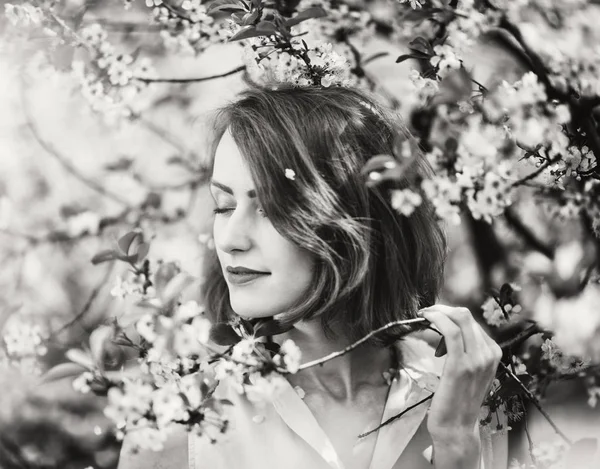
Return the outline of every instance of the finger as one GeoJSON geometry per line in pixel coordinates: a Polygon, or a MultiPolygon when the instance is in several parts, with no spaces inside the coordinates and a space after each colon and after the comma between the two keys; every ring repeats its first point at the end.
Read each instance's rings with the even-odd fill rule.
{"type": "Polygon", "coordinates": [[[438,304],[429,307],[433,310],[437,310],[445,314],[456,324],[460,327],[463,337],[465,352],[476,356],[480,354],[486,354],[490,344],[485,339],[486,334],[482,327],[476,321],[469,309],[462,307],[454,307],[438,304]]]}
{"type": "Polygon", "coordinates": [[[448,353],[456,357],[462,356],[465,352],[461,329],[449,318],[443,313],[432,308],[431,308],[420,311],[420,315],[432,323],[442,334],[445,340],[448,353]]]}

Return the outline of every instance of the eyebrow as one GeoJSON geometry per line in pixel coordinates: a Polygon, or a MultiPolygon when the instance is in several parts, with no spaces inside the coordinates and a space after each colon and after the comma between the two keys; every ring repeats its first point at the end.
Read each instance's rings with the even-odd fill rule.
{"type": "MultiPolygon", "coordinates": [[[[210,185],[214,186],[223,191],[229,194],[233,195],[233,190],[229,187],[212,179],[210,181],[210,185]]],[[[247,196],[250,198],[256,198],[256,190],[252,189],[252,190],[247,191],[247,196]]]]}

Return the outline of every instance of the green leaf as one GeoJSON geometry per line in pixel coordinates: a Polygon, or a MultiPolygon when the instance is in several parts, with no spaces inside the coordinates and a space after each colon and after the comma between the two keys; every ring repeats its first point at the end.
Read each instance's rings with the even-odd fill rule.
{"type": "Polygon", "coordinates": [[[70,363],[62,363],[53,367],[41,376],[41,382],[46,383],[59,380],[68,377],[77,376],[89,370],[87,368],[77,363],[68,362],[70,363]]]}
{"type": "Polygon", "coordinates": [[[241,338],[235,331],[228,323],[218,323],[211,326],[210,336],[210,340],[218,345],[229,346],[234,345],[240,342],[241,338]]]}
{"type": "Polygon", "coordinates": [[[321,7],[311,7],[299,13],[295,16],[284,22],[285,26],[289,28],[309,19],[318,18],[327,16],[327,12],[321,7]]]}
{"type": "Polygon", "coordinates": [[[251,25],[243,28],[235,34],[229,39],[230,42],[240,40],[246,39],[254,37],[265,36],[266,34],[260,31],[257,31],[255,26],[251,25]]]}
{"type": "Polygon", "coordinates": [[[118,240],[118,245],[121,250],[124,254],[129,255],[129,250],[132,244],[137,237],[142,237],[141,233],[137,232],[129,232],[124,235],[118,240]]]}
{"type": "Polygon", "coordinates": [[[93,256],[91,260],[92,264],[97,265],[101,263],[117,259],[119,257],[119,253],[113,250],[105,250],[100,252],[93,256]]]}

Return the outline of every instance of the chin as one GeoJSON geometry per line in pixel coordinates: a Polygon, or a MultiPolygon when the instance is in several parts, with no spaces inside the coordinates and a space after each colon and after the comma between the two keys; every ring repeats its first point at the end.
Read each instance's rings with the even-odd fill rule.
{"type": "Polygon", "coordinates": [[[232,299],[231,302],[232,308],[235,314],[243,318],[252,319],[257,319],[269,317],[274,315],[271,308],[267,306],[259,305],[251,305],[246,302],[240,304],[232,299]]]}

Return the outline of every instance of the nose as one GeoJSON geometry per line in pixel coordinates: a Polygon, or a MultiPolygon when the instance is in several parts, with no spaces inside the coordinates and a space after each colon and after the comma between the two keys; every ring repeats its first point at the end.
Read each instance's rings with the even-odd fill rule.
{"type": "Polygon", "coordinates": [[[252,234],[253,226],[253,222],[249,216],[245,214],[243,210],[238,207],[233,211],[229,217],[222,219],[215,220],[214,225],[214,239],[216,247],[221,251],[229,253],[249,250],[253,244],[252,234]]]}

